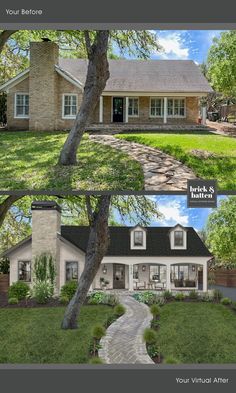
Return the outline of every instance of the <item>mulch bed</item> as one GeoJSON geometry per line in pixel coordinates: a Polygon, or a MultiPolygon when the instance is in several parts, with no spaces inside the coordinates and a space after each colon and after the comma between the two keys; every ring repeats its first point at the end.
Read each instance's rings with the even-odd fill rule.
{"type": "Polygon", "coordinates": [[[56,298],[51,299],[45,304],[41,304],[37,303],[34,299],[22,300],[18,302],[20,303],[13,305],[9,305],[8,302],[8,298],[7,294],[3,293],[0,293],[0,308],[25,308],[44,307],[65,307],[60,303],[59,299],[54,299],[56,298]]]}

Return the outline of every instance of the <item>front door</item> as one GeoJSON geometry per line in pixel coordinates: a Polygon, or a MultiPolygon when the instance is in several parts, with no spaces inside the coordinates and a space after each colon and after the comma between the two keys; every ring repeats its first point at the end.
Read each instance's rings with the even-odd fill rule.
{"type": "Polygon", "coordinates": [[[114,264],[113,267],[113,289],[125,289],[125,265],[119,264],[114,264]]]}
{"type": "Polygon", "coordinates": [[[113,97],[113,122],[123,122],[123,108],[124,110],[123,103],[123,97],[113,97]]]}

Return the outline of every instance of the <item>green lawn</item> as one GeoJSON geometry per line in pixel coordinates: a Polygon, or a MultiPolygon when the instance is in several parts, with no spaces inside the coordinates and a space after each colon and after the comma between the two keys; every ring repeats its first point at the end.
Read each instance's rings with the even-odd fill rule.
{"type": "Polygon", "coordinates": [[[78,154],[78,165],[71,167],[61,167],[57,165],[60,150],[68,134],[61,132],[0,132],[0,190],[13,190],[24,189],[47,190],[69,190],[73,189],[86,190],[138,190],[143,189],[143,173],[141,167],[137,161],[132,160],[125,154],[106,146],[92,142],[88,139],[88,135],[84,135],[78,154]]]}
{"type": "Polygon", "coordinates": [[[126,134],[118,135],[117,137],[126,140],[136,142],[159,149],[173,156],[191,168],[198,177],[205,179],[217,179],[218,181],[219,188],[225,190],[236,190],[236,139],[212,134],[207,132],[201,133],[191,132],[193,133],[167,133],[145,134],[126,134]],[[194,149],[203,150],[213,153],[216,156],[204,159],[194,156],[190,151],[194,149]]]}
{"type": "Polygon", "coordinates": [[[160,322],[160,329],[157,334],[161,352],[165,360],[169,357],[174,357],[180,363],[188,364],[195,363],[211,363],[215,364],[232,363],[236,363],[236,313],[219,304],[201,303],[179,303],[175,302],[166,305],[162,308],[160,322]]]}
{"type": "Polygon", "coordinates": [[[80,323],[78,330],[64,330],[60,329],[60,325],[64,312],[64,307],[40,308],[28,308],[0,309],[0,363],[87,363],[89,358],[89,346],[91,338],[91,330],[94,325],[98,323],[104,324],[107,319],[113,312],[112,307],[99,305],[100,306],[84,306],[81,311],[80,323]]]}

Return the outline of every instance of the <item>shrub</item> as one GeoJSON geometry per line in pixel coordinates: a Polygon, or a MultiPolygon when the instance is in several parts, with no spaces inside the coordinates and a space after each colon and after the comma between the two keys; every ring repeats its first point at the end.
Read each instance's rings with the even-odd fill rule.
{"type": "Polygon", "coordinates": [[[76,291],[78,285],[77,281],[71,280],[62,286],[61,290],[60,297],[64,297],[65,296],[70,300],[72,299],[76,291]]]}
{"type": "Polygon", "coordinates": [[[91,293],[89,297],[88,304],[96,305],[99,304],[105,304],[105,302],[107,298],[106,294],[104,292],[100,292],[99,291],[91,293]]]}
{"type": "Polygon", "coordinates": [[[16,297],[12,297],[8,299],[8,304],[10,305],[14,305],[19,303],[19,301],[16,297]]]}
{"type": "Polygon", "coordinates": [[[98,324],[99,325],[95,325],[92,330],[92,337],[97,340],[100,340],[104,335],[105,337],[106,332],[105,328],[102,325],[98,324]]]}
{"type": "Polygon", "coordinates": [[[192,289],[189,293],[189,298],[193,300],[197,300],[199,296],[198,295],[197,291],[193,290],[192,289]]]}
{"type": "Polygon", "coordinates": [[[172,291],[166,290],[163,292],[163,298],[166,300],[170,300],[173,296],[171,292],[172,291]]]}
{"type": "Polygon", "coordinates": [[[54,259],[51,254],[43,253],[42,254],[36,257],[34,261],[34,274],[36,282],[44,282],[49,281],[52,286],[54,286],[55,279],[56,275],[56,271],[54,259]]]}
{"type": "Polygon", "coordinates": [[[52,288],[50,283],[48,282],[36,282],[34,286],[32,292],[35,299],[37,303],[42,304],[43,304],[47,303],[52,296],[52,288]]]}
{"type": "Polygon", "coordinates": [[[60,303],[64,305],[67,305],[69,302],[69,298],[66,296],[61,296],[60,299],[60,303]]]}
{"type": "Polygon", "coordinates": [[[156,304],[154,304],[150,306],[150,310],[152,314],[154,319],[158,319],[157,318],[160,314],[160,307],[156,304]]]}
{"type": "Polygon", "coordinates": [[[157,344],[151,344],[153,345],[148,345],[147,352],[148,350],[148,354],[151,358],[160,357],[160,352],[159,348],[157,344]]]}
{"type": "Polygon", "coordinates": [[[1,273],[4,274],[8,274],[10,269],[10,262],[8,258],[1,258],[0,261],[0,275],[1,273]]]}
{"type": "Polygon", "coordinates": [[[119,304],[119,300],[117,296],[113,294],[107,294],[107,299],[105,304],[112,306],[117,306],[115,305],[119,304]]]}
{"type": "Polygon", "coordinates": [[[101,358],[97,357],[94,357],[90,359],[89,363],[92,364],[104,364],[103,360],[101,358]]]}
{"type": "Polygon", "coordinates": [[[158,330],[160,326],[160,321],[158,320],[152,320],[151,323],[151,328],[155,330],[158,330]]]}
{"type": "Polygon", "coordinates": [[[29,286],[24,282],[19,281],[14,283],[9,287],[8,292],[8,298],[16,298],[19,300],[26,299],[27,296],[29,292],[29,286]]]}
{"type": "Polygon", "coordinates": [[[171,356],[167,357],[164,361],[165,364],[178,364],[179,362],[175,357],[171,356]]]}
{"type": "Polygon", "coordinates": [[[116,317],[113,313],[112,315],[110,315],[107,319],[105,323],[105,326],[106,328],[110,326],[117,318],[117,315],[116,317]]]}
{"type": "Polygon", "coordinates": [[[233,302],[232,301],[230,298],[226,297],[221,299],[221,304],[225,305],[229,305],[233,302]]]}
{"type": "Polygon", "coordinates": [[[208,293],[207,292],[202,294],[201,295],[201,300],[204,302],[211,302],[213,301],[213,297],[208,293]]]}
{"type": "Polygon", "coordinates": [[[114,309],[114,315],[118,317],[122,316],[125,312],[126,311],[125,307],[121,304],[117,304],[114,309]]]}
{"type": "Polygon", "coordinates": [[[236,301],[233,301],[231,305],[232,308],[235,312],[236,310],[236,301]]]}
{"type": "Polygon", "coordinates": [[[185,295],[184,294],[180,292],[181,293],[177,293],[175,296],[175,300],[179,301],[183,301],[185,297],[185,295]]]}
{"type": "Polygon", "coordinates": [[[143,338],[147,345],[151,345],[156,343],[157,338],[156,333],[153,329],[149,328],[144,329],[143,338]]]}
{"type": "Polygon", "coordinates": [[[213,297],[214,301],[220,302],[223,297],[223,296],[222,292],[218,289],[214,289],[213,292],[213,297]]]}

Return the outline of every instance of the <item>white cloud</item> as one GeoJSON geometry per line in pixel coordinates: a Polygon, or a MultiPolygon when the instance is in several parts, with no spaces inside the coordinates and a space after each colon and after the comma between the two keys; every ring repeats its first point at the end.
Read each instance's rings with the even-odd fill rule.
{"type": "Polygon", "coordinates": [[[189,47],[187,46],[185,38],[179,33],[173,32],[167,34],[164,35],[160,34],[159,38],[158,36],[158,41],[159,45],[163,48],[163,52],[158,52],[158,53],[162,58],[166,59],[170,58],[175,59],[188,59],[189,57],[189,47]]]}
{"type": "Polygon", "coordinates": [[[177,224],[178,223],[184,226],[188,226],[189,224],[189,217],[184,210],[185,210],[185,207],[180,202],[170,201],[171,202],[163,203],[164,204],[159,203],[158,206],[158,210],[162,213],[164,217],[162,221],[162,225],[172,226],[177,224]]]}

